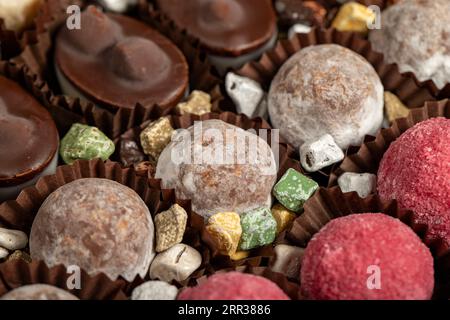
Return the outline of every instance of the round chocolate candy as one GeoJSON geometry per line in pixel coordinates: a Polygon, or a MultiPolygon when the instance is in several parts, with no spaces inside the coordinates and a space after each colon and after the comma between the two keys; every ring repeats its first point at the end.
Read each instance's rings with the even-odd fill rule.
{"type": "Polygon", "coordinates": [[[370,32],[369,39],[375,51],[381,52],[388,63],[397,63],[401,72],[413,72],[420,81],[433,80],[439,89],[450,83],[450,0],[411,0],[400,2],[387,8],[381,15],[381,29],[375,29],[370,32]]]}
{"type": "Polygon", "coordinates": [[[199,122],[186,130],[183,130],[173,137],[172,141],[161,154],[158,161],[155,177],[162,180],[162,188],[174,188],[179,199],[191,199],[194,211],[207,218],[216,213],[231,211],[242,213],[249,210],[270,205],[271,198],[270,194],[276,178],[276,164],[273,152],[266,141],[254,134],[219,120],[208,120],[199,122]]]}
{"type": "Polygon", "coordinates": [[[192,0],[188,1],[168,0],[157,0],[157,7],[172,20],[180,29],[184,29],[189,34],[199,39],[201,45],[208,51],[210,60],[222,73],[229,67],[236,68],[248,61],[253,60],[274,45],[277,33],[275,12],[270,0],[192,0]]]}
{"type": "Polygon", "coordinates": [[[446,247],[450,246],[450,120],[443,118],[435,118],[419,123],[402,134],[389,148],[385,153],[379,167],[377,189],[381,197],[387,200],[396,199],[402,207],[413,210],[416,223],[427,226],[426,237],[429,242],[443,241],[446,247]]]}
{"type": "Polygon", "coordinates": [[[154,256],[154,227],[148,208],[140,197],[130,188],[111,180],[96,178],[87,178],[73,181],[61,187],[52,193],[44,202],[38,212],[32,226],[30,238],[30,252],[32,259],[43,260],[49,267],[61,264],[68,265],[76,265],[85,270],[90,274],[102,272],[114,280],[120,276],[131,282],[137,275],[144,277],[154,256]]]}
{"type": "Polygon", "coordinates": [[[0,75],[0,202],[14,197],[26,186],[35,182],[41,174],[52,174],[56,168],[57,160],[57,152],[59,140],[56,126],[49,112],[36,100],[16,83],[0,75]]]}
{"type": "Polygon", "coordinates": [[[19,287],[11,291],[0,297],[0,300],[79,300],[76,296],[60,288],[45,284],[32,284],[19,287]]]}
{"type": "Polygon", "coordinates": [[[139,103],[144,106],[149,107],[157,104],[163,107],[171,107],[176,105],[184,95],[188,86],[188,64],[182,53],[172,42],[156,31],[143,23],[123,15],[105,14],[93,6],[89,6],[81,15],[81,29],[69,29],[64,25],[56,36],[55,59],[56,72],[62,89],[65,94],[92,101],[102,107],[115,111],[120,108],[132,109],[139,103]]]}
{"type": "Polygon", "coordinates": [[[366,134],[375,134],[382,124],[383,118],[383,86],[374,68],[360,55],[344,47],[333,44],[326,44],[307,47],[299,51],[284,63],[271,83],[268,99],[269,114],[274,127],[280,129],[280,134],[296,147],[300,147],[303,143],[315,141],[326,134],[331,135],[340,148],[344,149],[351,145],[359,145],[366,134]]]}
{"type": "Polygon", "coordinates": [[[350,215],[330,221],[308,244],[304,254],[301,267],[298,271],[301,275],[301,292],[306,299],[327,300],[401,300],[430,299],[432,295],[434,286],[434,279],[433,258],[430,251],[416,234],[406,225],[399,220],[383,214],[372,213],[350,215]]]}

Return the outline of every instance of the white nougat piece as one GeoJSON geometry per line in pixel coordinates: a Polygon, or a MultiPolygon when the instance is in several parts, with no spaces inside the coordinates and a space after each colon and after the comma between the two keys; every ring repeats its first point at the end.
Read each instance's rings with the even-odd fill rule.
{"type": "Polygon", "coordinates": [[[376,191],[376,179],[377,179],[376,175],[368,173],[352,173],[348,172],[341,175],[338,179],[338,183],[343,193],[354,192],[354,191],[358,193],[359,197],[364,198],[376,191]]]}
{"type": "Polygon", "coordinates": [[[302,165],[305,170],[309,172],[314,172],[340,161],[344,158],[344,154],[342,150],[336,143],[331,135],[325,134],[315,141],[310,142],[306,142],[301,146],[299,151],[302,165]]]}
{"type": "Polygon", "coordinates": [[[243,77],[229,71],[226,76],[225,82],[226,90],[228,94],[236,106],[238,113],[242,113],[251,118],[261,115],[265,115],[266,111],[260,109],[260,107],[267,110],[267,103],[264,103],[266,95],[259,83],[249,78],[243,77]]]}
{"type": "Polygon", "coordinates": [[[0,0],[0,18],[4,20],[5,25],[7,29],[15,31],[20,31],[29,26],[36,15],[43,1],[44,0],[0,0]]]}

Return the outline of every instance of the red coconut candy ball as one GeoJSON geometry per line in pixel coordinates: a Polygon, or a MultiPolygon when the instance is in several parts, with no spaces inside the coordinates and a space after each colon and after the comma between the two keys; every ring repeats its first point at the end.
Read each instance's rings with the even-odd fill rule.
{"type": "Polygon", "coordinates": [[[306,299],[331,300],[416,300],[430,299],[433,293],[434,279],[433,259],[429,250],[412,230],[399,220],[383,214],[366,213],[351,215],[335,219],[330,222],[319,232],[315,235],[306,248],[301,269],[301,293],[306,299]]]}
{"type": "Polygon", "coordinates": [[[392,144],[384,155],[379,167],[377,188],[382,200],[396,199],[402,207],[412,210],[418,223],[427,225],[426,239],[427,243],[434,240],[442,240],[446,246],[450,246],[450,120],[443,118],[434,118],[417,124],[405,132],[392,144]]]}
{"type": "Polygon", "coordinates": [[[289,298],[276,284],[265,278],[259,276],[237,272],[230,272],[226,273],[221,273],[212,275],[205,281],[194,287],[183,290],[179,295],[177,300],[289,300],[289,298]]]}

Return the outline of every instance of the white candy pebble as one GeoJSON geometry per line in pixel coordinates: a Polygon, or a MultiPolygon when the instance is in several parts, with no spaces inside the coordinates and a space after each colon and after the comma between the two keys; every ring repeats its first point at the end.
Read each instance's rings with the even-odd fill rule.
{"type": "MultiPolygon", "coordinates": [[[[226,74],[225,84],[227,93],[233,101],[236,106],[238,113],[242,113],[252,118],[262,113],[263,114],[267,112],[260,109],[260,105],[263,110],[264,107],[265,93],[258,82],[248,78],[240,76],[234,73],[230,72],[226,74]]],[[[265,107],[267,109],[267,104],[266,102],[265,107]]]]}
{"type": "Polygon", "coordinates": [[[148,281],[140,285],[134,289],[131,296],[131,300],[175,300],[177,296],[178,292],[178,288],[163,281],[159,281],[148,281]]]}
{"type": "Polygon", "coordinates": [[[28,243],[28,239],[27,235],[23,232],[18,230],[13,230],[2,228],[0,228],[0,247],[2,247],[11,250],[15,250],[24,248],[27,244],[28,243]]]}
{"type": "Polygon", "coordinates": [[[138,0],[97,0],[101,6],[110,11],[121,13],[123,13],[127,11],[131,8],[131,6],[138,4],[138,0]]]}
{"type": "Polygon", "coordinates": [[[293,37],[297,34],[300,33],[305,33],[303,34],[309,33],[312,29],[311,27],[306,25],[300,24],[293,24],[295,25],[291,26],[288,32],[288,37],[289,39],[293,37]]]}
{"type": "Polygon", "coordinates": [[[0,259],[3,259],[9,256],[9,251],[7,249],[0,247],[0,259]]]}
{"type": "Polygon", "coordinates": [[[154,259],[150,267],[149,275],[151,279],[158,279],[169,283],[175,280],[180,282],[185,280],[196,270],[200,267],[202,260],[201,254],[193,248],[184,244],[177,244],[165,251],[158,254],[154,259]]]}
{"type": "Polygon", "coordinates": [[[309,172],[314,172],[331,165],[342,160],[345,156],[342,150],[336,143],[331,135],[325,134],[315,141],[311,142],[306,142],[301,146],[299,151],[302,165],[305,170],[309,172]]]}
{"type": "Polygon", "coordinates": [[[356,191],[361,198],[365,198],[376,190],[376,175],[368,173],[350,173],[348,172],[341,175],[338,179],[338,183],[343,193],[353,192],[356,191]]]}

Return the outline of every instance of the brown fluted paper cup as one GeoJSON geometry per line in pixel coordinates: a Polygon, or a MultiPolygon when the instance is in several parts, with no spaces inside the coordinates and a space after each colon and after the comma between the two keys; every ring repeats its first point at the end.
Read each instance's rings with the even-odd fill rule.
{"type": "MultiPolygon", "coordinates": [[[[149,180],[145,177],[138,177],[132,168],[123,169],[118,163],[110,162],[104,162],[99,159],[88,161],[77,161],[72,165],[59,166],[54,175],[46,176],[39,179],[35,186],[24,189],[15,201],[7,201],[0,205],[0,226],[23,231],[29,234],[36,214],[44,201],[51,193],[60,187],[72,181],[83,178],[104,178],[118,182],[134,190],[145,202],[153,216],[162,211],[166,210],[176,203],[183,207],[188,214],[188,220],[183,242],[198,250],[202,256],[202,264],[199,269],[192,274],[190,278],[177,285],[187,285],[197,277],[202,276],[209,259],[208,250],[200,240],[200,230],[194,228],[198,219],[191,211],[190,201],[177,200],[173,190],[161,190],[158,180],[149,180]]],[[[130,283],[120,279],[125,283],[123,289],[126,294],[130,294],[135,287],[145,281],[150,280],[148,274],[144,279],[138,277],[130,283]]]]}
{"type": "Polygon", "coordinates": [[[73,289],[69,290],[67,286],[68,280],[71,275],[64,266],[56,266],[49,269],[43,262],[35,261],[28,263],[22,260],[12,260],[4,263],[0,265],[0,297],[16,288],[33,284],[45,284],[57,287],[70,292],[82,300],[125,300],[127,298],[122,290],[124,286],[123,281],[111,281],[105,274],[99,274],[92,277],[82,270],[80,276],[80,289],[73,289]]]}

